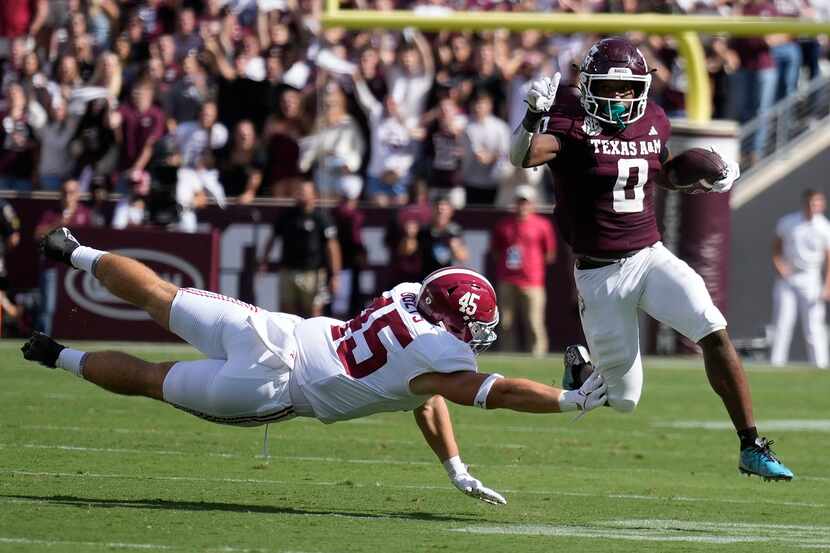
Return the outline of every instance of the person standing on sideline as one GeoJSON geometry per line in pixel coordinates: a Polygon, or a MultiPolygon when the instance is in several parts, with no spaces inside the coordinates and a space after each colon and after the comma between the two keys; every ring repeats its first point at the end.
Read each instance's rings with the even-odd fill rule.
{"type": "MultiPolygon", "coordinates": [[[[60,210],[49,210],[42,215],[35,229],[35,240],[40,241],[46,234],[59,227],[67,227],[71,229],[92,225],[92,212],[80,202],[81,194],[80,185],[77,180],[71,179],[63,183],[60,193],[60,210]]],[[[53,318],[56,309],[58,285],[58,264],[45,258],[39,280],[41,295],[41,304],[38,319],[35,325],[37,329],[46,334],[51,334],[53,318]]]]}
{"type": "Polygon", "coordinates": [[[317,192],[312,181],[299,182],[295,195],[296,206],[290,209],[274,223],[273,232],[260,259],[260,271],[264,271],[271,251],[278,237],[282,237],[282,252],[279,277],[279,301],[280,311],[304,317],[314,317],[322,315],[324,307],[338,291],[341,266],[341,251],[337,239],[337,229],[327,214],[317,206],[317,192]]]}
{"type": "Polygon", "coordinates": [[[830,271],[826,272],[823,280],[821,274],[822,268],[830,257],[830,223],[823,213],[827,207],[825,193],[809,189],[803,192],[803,210],[783,216],[777,224],[772,257],[777,276],[773,291],[773,334],[771,352],[771,364],[779,366],[787,363],[796,315],[800,314],[810,363],[820,368],[828,368],[828,339],[825,320],[825,301],[830,298],[830,271]]]}
{"type": "Polygon", "coordinates": [[[2,312],[7,303],[5,294],[9,287],[8,273],[5,258],[6,253],[17,247],[20,242],[20,220],[14,208],[7,200],[0,198],[0,328],[2,325],[2,312]]]}
{"type": "Polygon", "coordinates": [[[498,282],[498,295],[501,301],[501,325],[504,351],[517,351],[516,324],[523,326],[529,337],[529,350],[537,357],[545,355],[548,350],[548,339],[545,318],[546,297],[545,284],[546,267],[555,261],[557,252],[554,230],[549,220],[535,213],[535,189],[527,185],[520,185],[515,190],[516,209],[515,213],[505,217],[498,222],[493,232],[491,251],[496,259],[496,274],[498,282]]]}
{"type": "Polygon", "coordinates": [[[442,196],[435,200],[433,207],[433,214],[429,224],[421,228],[417,236],[417,244],[421,257],[421,271],[425,276],[439,269],[453,265],[462,265],[467,262],[469,255],[462,236],[462,229],[460,225],[452,221],[454,210],[448,197],[442,196]]]}
{"type": "Polygon", "coordinates": [[[362,190],[362,183],[360,179],[356,178],[344,179],[344,183],[340,191],[341,199],[333,211],[333,217],[337,232],[337,240],[340,248],[342,259],[342,266],[339,285],[337,294],[332,296],[332,315],[337,316],[358,312],[361,306],[360,295],[360,272],[366,266],[367,258],[367,253],[362,236],[362,232],[365,214],[358,204],[358,200],[362,190]]]}

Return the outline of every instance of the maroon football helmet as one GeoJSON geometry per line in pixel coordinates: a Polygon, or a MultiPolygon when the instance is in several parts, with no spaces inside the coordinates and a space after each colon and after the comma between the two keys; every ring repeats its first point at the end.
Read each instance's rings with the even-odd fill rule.
{"type": "Polygon", "coordinates": [[[461,340],[469,344],[475,353],[482,353],[498,338],[494,330],[499,321],[496,293],[492,285],[484,276],[473,270],[457,267],[447,267],[433,272],[424,279],[417,301],[417,309],[425,319],[433,324],[441,326],[461,340]]]}
{"type": "Polygon", "coordinates": [[[645,59],[641,52],[627,39],[620,37],[605,38],[594,44],[588,52],[579,68],[578,88],[580,95],[580,101],[585,111],[590,115],[603,122],[623,127],[634,122],[642,117],[646,112],[648,94],[652,78],[645,59]],[[601,95],[595,89],[598,81],[629,81],[634,89],[634,98],[614,98],[601,95]]]}

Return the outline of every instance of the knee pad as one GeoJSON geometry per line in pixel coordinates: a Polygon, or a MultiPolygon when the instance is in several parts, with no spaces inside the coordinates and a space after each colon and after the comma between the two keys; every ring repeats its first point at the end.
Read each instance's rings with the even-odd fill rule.
{"type": "Polygon", "coordinates": [[[607,402],[610,407],[619,412],[624,413],[629,413],[633,411],[636,407],[639,401],[636,399],[617,397],[609,397],[607,402]]]}

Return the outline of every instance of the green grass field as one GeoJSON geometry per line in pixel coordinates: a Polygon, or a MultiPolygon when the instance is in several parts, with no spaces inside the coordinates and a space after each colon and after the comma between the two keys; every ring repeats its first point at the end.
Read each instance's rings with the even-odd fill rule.
{"type": "MultiPolygon", "coordinates": [[[[0,551],[98,552],[108,550],[299,553],[465,551],[551,552],[830,551],[830,444],[830,373],[794,367],[783,372],[752,365],[749,369],[760,430],[777,441],[776,451],[798,476],[792,483],[765,483],[737,475],[737,442],[720,402],[709,389],[702,366],[696,361],[647,359],[645,395],[634,415],[621,415],[602,408],[574,424],[571,415],[532,415],[452,407],[463,458],[485,484],[507,495],[509,504],[497,508],[457,493],[423,441],[410,413],[387,414],[329,426],[301,418],[270,427],[270,461],[262,458],[263,430],[217,426],[150,400],[114,396],[65,373],[27,364],[18,354],[19,342],[0,342],[0,551]]],[[[484,356],[481,369],[549,381],[561,374],[561,360],[484,356]]],[[[152,360],[195,358],[189,349],[136,345],[129,351],[152,360]]]]}

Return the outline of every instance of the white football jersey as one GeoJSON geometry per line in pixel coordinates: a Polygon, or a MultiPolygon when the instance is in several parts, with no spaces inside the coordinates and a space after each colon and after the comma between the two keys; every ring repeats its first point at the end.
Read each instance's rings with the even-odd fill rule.
{"type": "Polygon", "coordinates": [[[782,217],[777,224],[776,234],[782,241],[782,252],[784,257],[796,270],[818,274],[823,267],[825,255],[830,246],[830,222],[821,214],[815,215],[808,221],[802,212],[795,212],[782,217]]]}
{"type": "Polygon", "coordinates": [[[447,331],[424,320],[417,311],[416,302],[421,285],[417,283],[403,283],[386,292],[358,316],[347,322],[325,317],[303,320],[294,329],[298,351],[293,375],[319,420],[328,423],[360,417],[383,411],[411,410],[421,405],[429,397],[414,395],[409,388],[409,382],[421,373],[438,372],[477,371],[475,357],[470,347],[447,331]]]}

